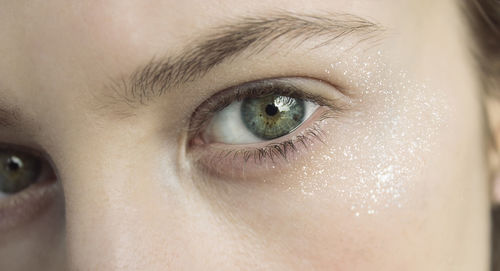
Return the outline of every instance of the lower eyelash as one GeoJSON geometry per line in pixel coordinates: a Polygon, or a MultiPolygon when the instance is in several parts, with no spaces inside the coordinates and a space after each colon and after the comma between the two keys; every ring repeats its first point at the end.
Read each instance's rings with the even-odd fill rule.
{"type": "Polygon", "coordinates": [[[263,167],[274,166],[283,163],[288,164],[290,158],[296,153],[303,151],[307,151],[311,145],[317,142],[325,145],[325,132],[322,127],[322,121],[327,119],[336,117],[338,113],[327,108],[322,112],[317,112],[320,113],[309,127],[303,129],[299,134],[281,142],[274,142],[261,147],[252,148],[230,149],[215,151],[211,149],[212,154],[206,155],[202,155],[200,159],[195,159],[196,163],[200,165],[203,170],[216,175],[227,175],[228,171],[232,171],[232,175],[247,171],[252,166],[263,167]]]}
{"type": "Polygon", "coordinates": [[[314,127],[307,128],[304,134],[296,136],[294,139],[292,139],[277,143],[273,143],[261,148],[259,148],[252,150],[246,150],[240,151],[244,161],[247,162],[250,160],[258,164],[263,162],[264,159],[269,159],[275,163],[275,159],[282,159],[287,160],[290,153],[298,152],[297,145],[299,144],[307,149],[312,142],[317,141],[324,143],[323,139],[321,137],[323,134],[323,130],[317,125],[312,126],[314,127]]]}

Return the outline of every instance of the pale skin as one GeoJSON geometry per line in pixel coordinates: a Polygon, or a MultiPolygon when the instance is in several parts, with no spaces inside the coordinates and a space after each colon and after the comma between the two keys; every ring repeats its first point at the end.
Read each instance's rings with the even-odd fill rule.
{"type": "Polygon", "coordinates": [[[388,0],[374,1],[170,1],[166,0],[88,1],[0,1],[0,108],[10,112],[9,125],[0,128],[0,143],[11,148],[23,147],[41,153],[57,176],[54,187],[37,210],[10,223],[0,215],[0,270],[489,270],[490,207],[498,201],[491,195],[497,185],[491,178],[498,170],[498,155],[487,140],[486,131],[493,130],[493,139],[500,143],[500,108],[495,100],[483,97],[479,77],[469,52],[470,36],[455,1],[388,0]],[[305,88],[328,99],[342,98],[348,110],[322,122],[323,143],[316,142],[293,153],[290,159],[273,162],[269,159],[255,165],[221,161],[218,176],[195,163],[212,149],[192,146],[188,132],[194,111],[207,99],[226,88],[247,82],[271,78],[300,78],[305,88]],[[369,42],[356,34],[315,49],[326,37],[312,37],[296,46],[282,46],[294,41],[277,39],[262,51],[246,51],[216,65],[205,73],[168,87],[164,94],[139,103],[116,99],[126,88],[115,82],[128,77],[153,59],[178,55],[210,35],[219,26],[233,24],[243,17],[265,18],[277,14],[297,14],[338,18],[338,14],[353,14],[378,25],[369,42]],[[353,95],[342,96],[339,85],[353,95]]]}

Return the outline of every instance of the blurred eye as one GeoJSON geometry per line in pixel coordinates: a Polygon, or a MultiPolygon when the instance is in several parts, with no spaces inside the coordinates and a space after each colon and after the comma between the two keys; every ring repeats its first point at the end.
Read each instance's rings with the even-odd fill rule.
{"type": "Polygon", "coordinates": [[[206,137],[212,142],[216,142],[228,144],[242,144],[255,143],[278,138],[288,134],[292,132],[304,122],[320,106],[316,103],[299,98],[275,94],[271,94],[261,97],[252,97],[233,102],[228,106],[215,114],[212,119],[206,130],[206,137]]]}
{"type": "Polygon", "coordinates": [[[17,151],[7,150],[0,150],[0,192],[4,194],[15,194],[27,188],[39,180],[42,170],[42,162],[39,158],[29,154],[17,151]]]}
{"type": "Polygon", "coordinates": [[[54,172],[49,164],[42,156],[38,155],[31,151],[24,151],[17,147],[4,146],[0,146],[0,232],[7,229],[17,226],[28,221],[37,215],[55,199],[58,193],[57,179],[54,172]]]}

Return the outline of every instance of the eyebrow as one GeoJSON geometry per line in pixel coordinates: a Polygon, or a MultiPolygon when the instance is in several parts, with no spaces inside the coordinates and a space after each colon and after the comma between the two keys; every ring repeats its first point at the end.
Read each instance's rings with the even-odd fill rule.
{"type": "Polygon", "coordinates": [[[253,54],[258,54],[278,40],[283,43],[293,42],[294,47],[313,38],[322,38],[320,43],[314,49],[354,35],[360,43],[378,36],[383,29],[380,25],[363,18],[351,14],[333,13],[322,15],[308,15],[288,13],[258,17],[244,17],[230,23],[210,29],[207,34],[200,38],[178,54],[161,58],[155,58],[126,77],[114,80],[110,86],[117,96],[129,104],[133,104],[137,102],[144,103],[152,98],[165,94],[168,90],[181,84],[195,80],[209,72],[212,68],[245,52],[253,54]]]}
{"type": "Polygon", "coordinates": [[[17,125],[20,121],[19,115],[19,110],[18,108],[14,108],[7,106],[0,98],[0,128],[11,128],[17,126],[17,125]]]}

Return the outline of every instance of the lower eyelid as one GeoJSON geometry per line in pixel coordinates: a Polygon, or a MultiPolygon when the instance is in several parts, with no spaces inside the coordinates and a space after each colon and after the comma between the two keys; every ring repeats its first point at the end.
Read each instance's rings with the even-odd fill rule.
{"type": "Polygon", "coordinates": [[[25,189],[12,195],[0,194],[0,232],[5,231],[34,219],[39,215],[55,200],[56,196],[59,192],[59,187],[55,177],[48,165],[45,165],[44,171],[41,175],[39,180],[25,189]]]}
{"type": "Polygon", "coordinates": [[[17,195],[0,198],[0,232],[7,230],[11,228],[27,222],[35,218],[42,213],[55,198],[59,190],[59,189],[56,183],[38,183],[31,186],[17,195]]]}
{"type": "Polygon", "coordinates": [[[303,123],[294,131],[290,134],[267,142],[241,145],[231,145],[219,143],[212,143],[195,145],[190,148],[189,154],[196,165],[202,170],[218,177],[237,178],[248,178],[257,177],[263,174],[268,174],[270,170],[275,170],[291,165],[294,160],[301,159],[308,150],[312,147],[312,142],[324,143],[324,137],[323,130],[326,124],[325,121],[332,117],[332,110],[325,106],[321,106],[303,123]],[[273,146],[278,146],[281,144],[287,144],[281,146],[281,151],[277,149],[273,149],[273,146]]]}

